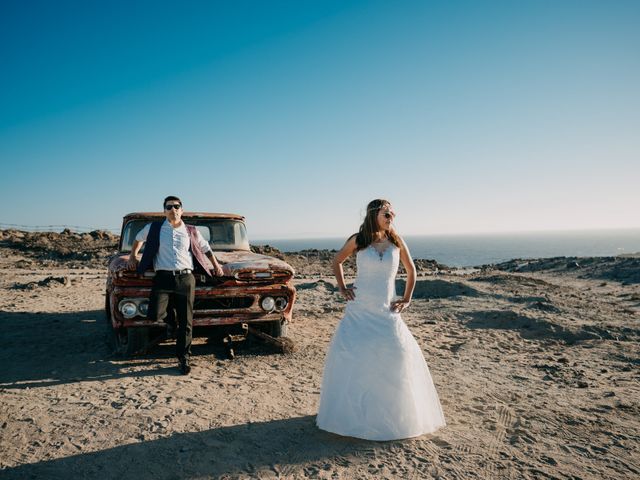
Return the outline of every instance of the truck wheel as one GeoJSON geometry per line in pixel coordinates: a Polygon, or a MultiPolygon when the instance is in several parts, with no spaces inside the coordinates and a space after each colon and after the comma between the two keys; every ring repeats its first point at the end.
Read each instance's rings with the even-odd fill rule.
{"type": "Polygon", "coordinates": [[[106,342],[108,346],[111,351],[117,351],[117,333],[114,329],[111,322],[111,313],[107,294],[107,299],[105,307],[105,322],[106,342]]]}
{"type": "Polygon", "coordinates": [[[122,329],[122,332],[116,332],[116,337],[118,344],[117,352],[125,357],[129,357],[146,349],[149,343],[149,334],[150,329],[147,327],[136,327],[132,328],[122,329]]]}
{"type": "Polygon", "coordinates": [[[288,324],[280,320],[270,322],[266,325],[267,329],[266,327],[265,332],[275,338],[286,337],[288,333],[288,324]]]}
{"type": "Polygon", "coordinates": [[[149,343],[149,334],[150,329],[147,327],[113,329],[109,320],[107,327],[107,338],[109,346],[114,353],[119,356],[129,357],[146,349],[149,343]]]}
{"type": "Polygon", "coordinates": [[[128,328],[124,328],[114,329],[111,320],[111,314],[109,300],[109,295],[106,294],[105,309],[107,337],[107,342],[112,351],[117,355],[128,357],[147,348],[149,344],[150,328],[146,327],[128,328]]]}

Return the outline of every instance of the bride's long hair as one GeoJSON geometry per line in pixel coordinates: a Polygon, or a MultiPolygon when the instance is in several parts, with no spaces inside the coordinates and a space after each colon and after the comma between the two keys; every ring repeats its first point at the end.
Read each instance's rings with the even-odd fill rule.
{"type": "MultiPolygon", "coordinates": [[[[356,235],[356,240],[357,250],[361,250],[369,246],[374,241],[375,235],[379,230],[377,220],[378,213],[383,208],[391,205],[389,201],[384,199],[375,199],[368,203],[365,218],[356,235]]],[[[400,248],[401,244],[400,238],[393,228],[384,232],[389,241],[400,248]]]]}

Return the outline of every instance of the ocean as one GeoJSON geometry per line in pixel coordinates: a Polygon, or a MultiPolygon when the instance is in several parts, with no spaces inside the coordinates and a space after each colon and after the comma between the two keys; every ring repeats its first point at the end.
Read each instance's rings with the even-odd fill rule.
{"type": "MultiPolygon", "coordinates": [[[[628,253],[640,252],[640,229],[628,229],[626,230],[611,230],[556,232],[542,232],[502,234],[445,235],[408,236],[404,237],[413,258],[432,259],[446,265],[458,267],[467,267],[500,262],[516,258],[536,258],[566,256],[611,256],[628,253]]],[[[306,239],[252,239],[251,244],[270,245],[282,251],[298,251],[306,249],[340,249],[345,242],[345,238],[310,238],[306,239]]]]}

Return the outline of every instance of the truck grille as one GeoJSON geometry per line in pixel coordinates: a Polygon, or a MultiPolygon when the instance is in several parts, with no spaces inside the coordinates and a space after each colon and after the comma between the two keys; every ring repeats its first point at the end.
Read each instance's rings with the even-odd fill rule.
{"type": "Polygon", "coordinates": [[[215,296],[208,298],[195,298],[194,303],[194,311],[201,310],[214,310],[235,309],[250,308],[254,302],[254,297],[249,296],[235,297],[230,297],[215,296]]]}

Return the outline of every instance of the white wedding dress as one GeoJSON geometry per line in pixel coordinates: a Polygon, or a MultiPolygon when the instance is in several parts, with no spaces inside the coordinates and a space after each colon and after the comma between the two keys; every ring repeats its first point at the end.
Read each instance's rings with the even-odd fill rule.
{"type": "Polygon", "coordinates": [[[342,319],[331,341],[325,362],[317,424],[318,428],[341,435],[380,441],[407,438],[433,432],[445,425],[444,415],[427,365],[420,348],[399,314],[390,311],[390,304],[395,298],[395,278],[399,263],[399,248],[391,244],[381,253],[372,245],[357,252],[357,271],[355,300],[348,302],[342,319]]]}

